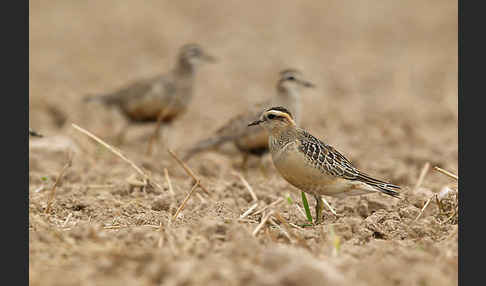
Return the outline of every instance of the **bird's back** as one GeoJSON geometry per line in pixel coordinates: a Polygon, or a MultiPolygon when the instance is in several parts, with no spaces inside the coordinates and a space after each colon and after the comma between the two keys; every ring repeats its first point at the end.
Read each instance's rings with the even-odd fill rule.
{"type": "Polygon", "coordinates": [[[263,111],[273,106],[285,106],[299,117],[300,111],[300,104],[297,93],[293,91],[289,91],[283,88],[277,87],[277,94],[272,97],[260,102],[251,105],[244,111],[231,118],[215,132],[213,136],[198,142],[186,152],[185,159],[188,159],[194,155],[205,150],[214,149],[226,142],[233,141],[236,147],[242,152],[260,156],[268,152],[268,133],[262,128],[248,128],[248,123],[257,120],[263,111]]]}
{"type": "Polygon", "coordinates": [[[275,142],[284,142],[282,146],[275,146],[272,148],[272,157],[276,167],[285,179],[298,188],[309,191],[313,191],[325,195],[329,195],[340,196],[347,192],[347,195],[358,195],[369,192],[378,191],[394,197],[399,196],[397,191],[400,187],[371,177],[354,167],[351,162],[334,148],[304,130],[296,127],[293,132],[290,129],[289,133],[282,132],[277,138],[271,138],[275,142]],[[362,184],[364,184],[370,187],[366,187],[362,184]]]}
{"type": "Polygon", "coordinates": [[[164,121],[171,119],[182,112],[186,108],[188,100],[186,95],[181,92],[180,99],[178,99],[178,91],[173,79],[168,75],[165,74],[143,79],[136,81],[108,94],[91,96],[86,98],[87,101],[99,101],[107,105],[115,105],[130,119],[134,121],[156,121],[160,112],[164,112],[164,121]]]}
{"type": "Polygon", "coordinates": [[[268,150],[268,133],[262,128],[247,128],[248,122],[252,122],[258,119],[262,111],[274,106],[285,106],[292,114],[296,113],[296,118],[300,118],[300,108],[298,100],[296,97],[285,94],[278,94],[270,99],[269,99],[254,106],[248,117],[240,124],[244,125],[245,132],[235,140],[235,144],[240,151],[251,153],[258,155],[265,154],[268,150]]]}

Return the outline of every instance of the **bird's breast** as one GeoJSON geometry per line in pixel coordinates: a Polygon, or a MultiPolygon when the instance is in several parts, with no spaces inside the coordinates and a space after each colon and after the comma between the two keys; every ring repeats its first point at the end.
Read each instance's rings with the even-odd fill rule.
{"type": "Polygon", "coordinates": [[[293,146],[289,146],[285,149],[273,154],[272,158],[275,166],[284,179],[294,186],[304,191],[314,193],[319,193],[321,189],[328,185],[334,184],[337,179],[336,177],[329,175],[315,167],[306,159],[304,154],[297,150],[297,143],[293,146]]]}
{"type": "Polygon", "coordinates": [[[171,102],[163,98],[157,96],[149,95],[151,96],[146,96],[136,101],[132,101],[124,106],[124,110],[127,115],[134,120],[143,121],[156,121],[160,113],[163,112],[162,121],[169,121],[184,111],[185,107],[182,105],[177,103],[177,101],[171,102]]]}

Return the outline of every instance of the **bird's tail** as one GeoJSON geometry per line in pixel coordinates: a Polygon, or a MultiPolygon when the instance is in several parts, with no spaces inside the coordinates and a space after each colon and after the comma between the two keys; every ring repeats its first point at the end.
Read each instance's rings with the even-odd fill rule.
{"type": "Polygon", "coordinates": [[[400,188],[402,187],[395,185],[391,184],[371,177],[365,174],[361,173],[360,173],[358,177],[359,180],[377,189],[381,192],[396,198],[400,198],[400,194],[396,190],[402,189],[400,188]]]}
{"type": "Polygon", "coordinates": [[[188,160],[195,155],[201,152],[209,150],[216,149],[222,144],[233,139],[233,137],[229,136],[215,136],[210,138],[202,140],[195,144],[194,146],[187,150],[182,158],[183,162],[188,160]]]}

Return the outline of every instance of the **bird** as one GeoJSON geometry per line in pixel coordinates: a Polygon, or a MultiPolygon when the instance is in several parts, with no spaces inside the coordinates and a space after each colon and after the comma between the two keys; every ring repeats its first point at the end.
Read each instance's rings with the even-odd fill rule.
{"type": "Polygon", "coordinates": [[[43,137],[43,135],[33,130],[29,127],[29,136],[39,137],[43,137]]]}
{"type": "Polygon", "coordinates": [[[317,138],[305,130],[297,126],[290,111],[284,107],[278,106],[264,110],[259,119],[248,124],[248,126],[255,126],[259,125],[269,133],[268,144],[274,166],[282,177],[290,184],[304,192],[314,196],[316,203],[316,223],[320,223],[324,206],[321,196],[325,195],[340,198],[371,193],[382,193],[397,198],[401,198],[398,191],[401,187],[372,177],[356,168],[348,159],[332,146],[317,138]]]}
{"type": "MultiPolygon", "coordinates": [[[[132,82],[110,93],[94,95],[90,94],[84,97],[85,102],[97,101],[109,106],[115,106],[129,119],[129,123],[137,123],[156,122],[159,120],[163,123],[168,124],[181,115],[185,113],[193,97],[193,89],[196,71],[197,67],[204,63],[212,63],[217,62],[216,58],[205,51],[199,44],[193,43],[189,43],[182,46],[179,50],[175,66],[167,73],[137,80],[132,82]]],[[[118,136],[119,141],[122,141],[125,127],[118,136]]]]}
{"type": "Polygon", "coordinates": [[[302,88],[314,88],[315,86],[312,82],[308,81],[303,78],[302,72],[294,68],[288,68],[279,71],[279,79],[276,86],[277,94],[267,100],[259,102],[232,117],[225,123],[211,136],[196,143],[186,151],[183,160],[187,161],[193,156],[203,151],[219,148],[225,142],[232,141],[240,152],[243,154],[243,161],[242,165],[245,166],[249,155],[261,157],[268,152],[268,135],[263,129],[251,129],[247,128],[248,122],[253,121],[259,118],[262,109],[277,105],[282,105],[289,109],[296,114],[295,121],[299,122],[301,111],[301,102],[300,93],[302,88]]]}

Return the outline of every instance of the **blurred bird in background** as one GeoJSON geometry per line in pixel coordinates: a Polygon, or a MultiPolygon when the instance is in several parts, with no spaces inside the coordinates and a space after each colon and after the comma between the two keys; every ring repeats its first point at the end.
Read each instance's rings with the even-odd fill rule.
{"type": "Polygon", "coordinates": [[[248,128],[248,123],[257,120],[263,110],[272,106],[284,106],[296,115],[296,121],[300,122],[301,106],[301,102],[300,93],[303,88],[313,88],[314,84],[304,79],[302,73],[295,69],[284,69],[279,74],[279,79],[276,86],[277,94],[271,98],[251,106],[246,110],[237,114],[220,127],[213,136],[198,142],[186,151],[183,160],[188,160],[195,155],[201,152],[213,149],[216,149],[226,142],[232,141],[243,155],[242,165],[245,169],[249,155],[254,155],[260,157],[268,152],[268,135],[264,129],[260,128],[248,128]]]}
{"type": "MultiPolygon", "coordinates": [[[[202,63],[211,63],[216,62],[216,58],[209,54],[198,44],[191,43],[181,47],[179,51],[176,65],[168,73],[136,81],[111,93],[99,95],[89,95],[84,98],[85,102],[95,101],[100,102],[108,106],[115,106],[129,119],[129,123],[135,123],[154,122],[168,124],[184,113],[187,109],[193,97],[193,93],[196,70],[202,63]]],[[[123,143],[128,123],[117,136],[117,140],[119,144],[123,143]]],[[[154,136],[158,138],[158,125],[154,136]]]]}

